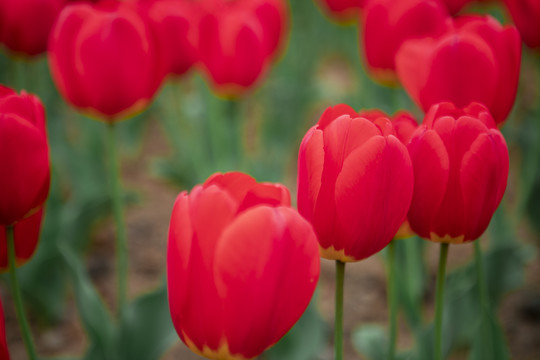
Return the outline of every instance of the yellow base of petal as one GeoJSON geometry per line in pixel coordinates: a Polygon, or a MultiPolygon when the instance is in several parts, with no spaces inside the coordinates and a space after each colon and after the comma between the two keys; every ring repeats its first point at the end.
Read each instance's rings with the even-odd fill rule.
{"type": "Polygon", "coordinates": [[[340,251],[336,250],[333,246],[329,246],[331,247],[325,249],[319,246],[319,250],[320,256],[326,259],[331,260],[338,260],[344,262],[355,262],[357,261],[354,257],[346,255],[344,249],[338,250],[340,251]]]}
{"type": "Polygon", "coordinates": [[[251,360],[255,358],[246,358],[241,355],[235,355],[231,354],[227,344],[225,340],[222,340],[220,347],[216,350],[211,349],[205,345],[202,350],[198,348],[188,336],[182,331],[183,338],[186,345],[195,353],[208,359],[217,360],[251,360]]]}
{"type": "Polygon", "coordinates": [[[442,237],[432,232],[430,234],[430,239],[427,239],[433,242],[442,243],[456,244],[460,244],[464,243],[464,235],[462,235],[458,237],[452,237],[448,234],[442,237]]]}

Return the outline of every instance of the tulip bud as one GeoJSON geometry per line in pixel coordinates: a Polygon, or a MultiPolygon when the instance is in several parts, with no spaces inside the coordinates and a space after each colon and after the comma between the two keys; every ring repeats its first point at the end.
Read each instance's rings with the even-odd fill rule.
{"type": "Polygon", "coordinates": [[[540,1],[536,0],[505,0],[504,2],[509,11],[513,21],[520,33],[523,40],[526,45],[532,48],[540,48],[540,1]]]}
{"type": "Polygon", "coordinates": [[[253,86],[261,78],[268,69],[284,38],[287,20],[287,13],[285,5],[281,0],[267,0],[247,1],[243,0],[225,1],[208,2],[204,8],[204,13],[199,24],[199,38],[198,43],[200,60],[203,70],[211,81],[217,92],[227,96],[238,96],[253,86]]]}
{"type": "Polygon", "coordinates": [[[19,96],[12,90],[0,85],[0,165],[2,169],[0,180],[0,225],[9,226],[29,216],[39,210],[48,196],[50,179],[48,146],[45,125],[45,111],[39,99],[35,96],[22,92],[19,96]]]}
{"type": "Polygon", "coordinates": [[[0,0],[0,42],[5,44],[6,47],[15,52],[22,53],[32,56],[40,54],[47,50],[47,43],[50,31],[57,17],[67,0],[0,0]]]}
{"type": "Polygon", "coordinates": [[[109,121],[117,120],[134,114],[146,107],[155,94],[163,79],[166,72],[166,66],[158,48],[157,39],[148,19],[144,16],[137,4],[127,2],[106,1],[93,5],[81,3],[67,6],[62,11],[52,32],[49,44],[49,60],[52,76],[61,94],[75,107],[109,121]]]}
{"type": "Polygon", "coordinates": [[[360,16],[360,11],[364,5],[367,0],[316,0],[316,2],[320,7],[323,11],[331,17],[339,21],[344,22],[357,20],[360,16]]]}
{"type": "Polygon", "coordinates": [[[167,257],[167,272],[170,310],[174,325],[180,337],[189,348],[196,353],[211,359],[252,359],[279,340],[293,325],[305,310],[313,294],[319,275],[319,260],[316,237],[310,224],[289,206],[290,196],[286,188],[278,184],[256,183],[254,179],[242,173],[227,173],[213,175],[202,185],[196,186],[190,193],[182,192],[176,200],[170,221],[167,257]]]}
{"type": "Polygon", "coordinates": [[[455,19],[454,27],[436,39],[430,38],[405,41],[396,56],[396,67],[398,76],[405,89],[416,103],[426,111],[434,104],[444,101],[450,101],[458,107],[465,107],[471,102],[478,102],[487,106],[497,124],[501,124],[506,118],[514,103],[520,71],[521,53],[521,44],[518,31],[512,26],[504,27],[490,16],[469,16],[455,19]]]}
{"type": "Polygon", "coordinates": [[[148,0],[146,4],[149,17],[156,30],[162,54],[166,62],[167,71],[175,75],[181,75],[187,72],[197,60],[196,37],[197,24],[200,16],[199,6],[198,2],[170,0],[148,0]]]}
{"type": "Polygon", "coordinates": [[[450,103],[440,103],[431,107],[422,124],[414,134],[408,146],[414,170],[415,181],[413,198],[408,215],[411,228],[422,237],[432,241],[450,243],[461,243],[477,239],[486,229],[492,216],[500,202],[506,188],[509,166],[508,150],[504,139],[487,109],[482,105],[474,103],[463,109],[458,108],[450,103]]]}
{"type": "Polygon", "coordinates": [[[10,360],[9,350],[8,349],[6,336],[5,323],[4,313],[2,303],[0,299],[0,359],[6,360],[10,360]]]}
{"type": "MultiPolygon", "coordinates": [[[[43,208],[41,209],[34,214],[24,219],[19,221],[13,226],[15,246],[16,266],[21,266],[29,260],[33,255],[36,249],[38,242],[41,228],[43,208]]],[[[8,253],[8,247],[6,235],[6,228],[0,224],[0,273],[9,270],[8,253]]]]}
{"type": "Polygon", "coordinates": [[[412,166],[407,149],[396,136],[394,128],[386,115],[371,120],[363,117],[346,105],[338,105],[326,110],[317,124],[311,128],[303,138],[300,148],[298,162],[298,210],[313,225],[319,239],[321,256],[331,260],[350,261],[357,261],[370,256],[383,249],[393,238],[406,216],[412,196],[413,179],[412,166]]]}
{"type": "Polygon", "coordinates": [[[395,60],[396,54],[403,42],[407,40],[428,37],[434,37],[443,33],[451,24],[451,19],[443,5],[437,0],[370,0],[366,4],[362,13],[361,34],[365,59],[368,68],[375,78],[383,82],[395,82],[396,78],[395,71],[396,67],[395,60]]]}

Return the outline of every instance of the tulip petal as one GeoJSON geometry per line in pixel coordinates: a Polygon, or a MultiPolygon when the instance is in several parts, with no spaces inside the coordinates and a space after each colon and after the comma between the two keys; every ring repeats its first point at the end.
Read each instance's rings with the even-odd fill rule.
{"type": "Polygon", "coordinates": [[[297,193],[297,204],[298,210],[308,221],[312,221],[315,208],[321,184],[324,164],[324,146],[323,133],[314,126],[305,135],[300,146],[298,162],[297,193]]]}
{"type": "Polygon", "coordinates": [[[413,180],[411,160],[404,145],[395,136],[374,136],[361,147],[352,152],[345,162],[342,171],[337,178],[335,191],[337,220],[339,224],[338,228],[344,232],[336,237],[346,239],[347,243],[335,249],[345,248],[345,255],[354,257],[356,261],[368,257],[381,250],[390,242],[402,223],[408,211],[412,196],[413,180]]]}
{"type": "Polygon", "coordinates": [[[414,174],[414,186],[413,197],[408,215],[409,222],[413,231],[422,237],[429,238],[434,217],[441,204],[445,194],[448,182],[450,159],[443,142],[438,134],[434,131],[421,126],[414,134],[408,146],[409,153],[412,161],[414,174]]]}
{"type": "Polygon", "coordinates": [[[326,249],[333,245],[336,250],[343,249],[343,244],[335,243],[335,210],[336,206],[335,199],[335,184],[337,176],[342,170],[344,160],[352,151],[366,143],[372,137],[380,134],[380,130],[373,123],[366,119],[362,118],[351,119],[349,116],[341,116],[328,125],[324,131],[324,166],[321,181],[321,185],[315,208],[313,223],[319,238],[320,245],[326,249]]]}
{"type": "Polygon", "coordinates": [[[464,154],[460,171],[460,180],[464,202],[464,213],[466,221],[465,240],[475,240],[483,233],[489,224],[492,216],[500,202],[506,188],[509,166],[509,159],[506,144],[501,134],[497,130],[493,130],[488,133],[481,134],[474,142],[468,151],[464,154]]]}
{"type": "Polygon", "coordinates": [[[13,114],[0,114],[0,157],[2,161],[2,173],[7,176],[0,176],[0,188],[10,192],[0,196],[0,224],[9,225],[25,216],[36,207],[41,205],[47,198],[50,178],[49,167],[48,147],[46,138],[42,131],[28,121],[13,114]]]}
{"type": "Polygon", "coordinates": [[[286,333],[298,319],[307,306],[315,288],[319,267],[317,243],[311,226],[290,208],[271,208],[264,205],[242,212],[223,234],[216,249],[215,268],[216,286],[224,302],[225,316],[225,337],[231,353],[240,354],[246,358],[253,358],[286,333]]]}

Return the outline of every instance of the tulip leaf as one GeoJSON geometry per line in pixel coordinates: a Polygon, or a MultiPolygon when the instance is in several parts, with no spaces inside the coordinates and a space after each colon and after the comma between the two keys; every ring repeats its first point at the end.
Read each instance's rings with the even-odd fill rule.
{"type": "MultiPolygon", "coordinates": [[[[388,360],[388,349],[389,347],[387,334],[385,328],[376,324],[370,324],[362,326],[352,333],[352,341],[354,348],[368,359],[373,360],[388,360]]],[[[411,359],[413,355],[410,351],[395,353],[395,360],[402,360],[411,359]]]]}
{"type": "Polygon", "coordinates": [[[164,284],[155,291],[141,296],[131,303],[126,306],[122,313],[122,317],[119,328],[118,360],[158,360],[162,355],[178,338],[171,320],[168,303],[166,283],[164,284]]]}
{"type": "Polygon", "coordinates": [[[80,318],[83,326],[90,340],[90,346],[85,356],[85,359],[100,360],[115,360],[114,351],[113,349],[116,332],[115,326],[109,312],[86,273],[83,264],[75,253],[65,244],[62,244],[60,249],[67,267],[75,294],[75,298],[80,318]]]}
{"type": "Polygon", "coordinates": [[[325,347],[327,334],[327,326],[315,306],[316,296],[314,296],[310,304],[302,316],[292,329],[275,345],[265,352],[265,358],[269,360],[311,360],[325,347]]]}
{"type": "Polygon", "coordinates": [[[471,360],[481,360],[485,359],[496,360],[506,360],[510,359],[509,352],[506,344],[506,340],[503,334],[495,315],[492,310],[484,306],[482,313],[480,325],[477,333],[473,340],[473,344],[469,358],[471,360]]]}

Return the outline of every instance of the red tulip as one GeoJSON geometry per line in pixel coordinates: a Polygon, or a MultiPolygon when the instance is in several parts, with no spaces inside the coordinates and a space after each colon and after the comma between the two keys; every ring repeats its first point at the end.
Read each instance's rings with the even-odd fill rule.
{"type": "MultiPolygon", "coordinates": [[[[418,124],[413,115],[408,112],[404,111],[399,111],[390,119],[394,128],[396,137],[406,146],[418,126],[418,124]]],[[[377,109],[373,110],[363,110],[358,113],[359,117],[363,117],[373,122],[375,122],[378,118],[383,117],[388,118],[389,116],[383,112],[377,109]]]]}
{"type": "Polygon", "coordinates": [[[50,177],[48,148],[45,124],[45,111],[39,99],[35,96],[22,92],[19,96],[12,90],[0,85],[0,165],[2,169],[0,179],[0,225],[8,226],[29,216],[40,209],[48,196],[50,177]]]}
{"type": "Polygon", "coordinates": [[[513,105],[517,89],[520,68],[521,50],[519,34],[513,26],[504,27],[490,16],[471,16],[456,19],[454,28],[436,39],[427,38],[418,40],[409,40],[403,44],[396,57],[396,66],[398,77],[406,90],[416,103],[426,111],[434,104],[444,101],[451,101],[458,107],[465,107],[471,102],[480,102],[488,107],[496,122],[500,124],[505,120],[513,105]]]}
{"type": "Polygon", "coordinates": [[[0,0],[0,42],[4,43],[6,47],[15,52],[27,54],[31,56],[41,54],[47,50],[47,44],[49,33],[59,13],[68,0],[0,0]]]}
{"type": "Polygon", "coordinates": [[[451,24],[451,19],[443,5],[437,0],[368,0],[362,14],[361,31],[363,42],[364,55],[370,72],[378,79],[382,81],[395,81],[395,56],[401,45],[405,40],[427,37],[434,37],[443,33],[451,24]]]}
{"type": "Polygon", "coordinates": [[[520,33],[523,40],[526,45],[532,48],[540,48],[540,1],[536,0],[505,0],[504,2],[508,9],[516,26],[520,33]]]}
{"type": "Polygon", "coordinates": [[[176,200],[170,221],[167,261],[169,304],[173,322],[180,337],[191,350],[210,359],[252,359],[277,341],[292,327],[306,308],[314,291],[319,275],[319,260],[316,237],[311,226],[295,211],[289,207],[290,197],[288,190],[284,186],[265,183],[256,183],[254,179],[242,173],[229,173],[212,175],[203,185],[196,186],[190,193],[182,192],[176,200]]]}
{"type": "Polygon", "coordinates": [[[422,237],[437,242],[460,243],[477,239],[486,229],[495,210],[500,202],[506,188],[509,166],[508,150],[504,139],[487,109],[482,105],[474,103],[463,109],[457,108],[452,103],[441,103],[431,107],[422,124],[414,134],[408,146],[413,165],[415,181],[413,198],[408,215],[409,222],[413,230],[422,237]]]}
{"type": "Polygon", "coordinates": [[[324,12],[334,18],[340,21],[345,21],[354,20],[358,19],[360,15],[360,11],[364,5],[367,0],[318,0],[316,1],[324,12]]]}
{"type": "Polygon", "coordinates": [[[386,116],[377,118],[373,121],[360,116],[351,108],[346,105],[337,105],[326,110],[317,124],[310,129],[304,137],[300,147],[298,162],[298,208],[300,213],[312,223],[319,239],[321,255],[326,258],[344,261],[356,261],[366,258],[383,249],[393,238],[406,216],[412,196],[413,180],[412,165],[406,148],[395,135],[394,127],[386,116]]]}
{"type": "MultiPolygon", "coordinates": [[[[37,246],[39,238],[42,220],[43,209],[40,209],[38,212],[18,222],[14,226],[15,251],[16,259],[16,265],[20,266],[27,262],[33,255],[37,246]]],[[[7,271],[9,268],[7,246],[6,230],[4,226],[0,225],[0,272],[7,271]]]]}
{"type": "Polygon", "coordinates": [[[166,71],[164,62],[158,48],[156,35],[136,4],[126,2],[106,1],[96,5],[76,4],[65,7],[61,13],[51,35],[49,46],[49,60],[53,78],[61,93],[73,106],[112,122],[142,110],[151,100],[161,83],[166,71]]]}
{"type": "Polygon", "coordinates": [[[255,85],[257,81],[261,79],[275,57],[284,39],[287,26],[287,12],[286,6],[282,0],[241,0],[229,1],[222,0],[207,2],[199,26],[199,39],[198,43],[200,60],[203,70],[212,82],[215,89],[222,94],[232,96],[239,95],[255,85]]]}
{"type": "Polygon", "coordinates": [[[454,15],[455,14],[456,14],[469,3],[473,2],[473,0],[442,0],[441,2],[446,6],[450,14],[454,15]]]}
{"type": "Polygon", "coordinates": [[[0,299],[0,359],[6,360],[10,360],[9,350],[8,349],[6,335],[5,324],[4,313],[2,303],[0,299]]]}
{"type": "Polygon", "coordinates": [[[177,75],[181,75],[188,71],[197,60],[197,50],[196,45],[197,37],[196,33],[200,9],[197,2],[172,0],[148,0],[145,5],[152,23],[156,29],[160,46],[164,57],[165,57],[167,71],[177,75]]]}
{"type": "MultiPolygon", "coordinates": [[[[391,120],[397,137],[404,145],[407,145],[416,129],[418,128],[418,124],[414,117],[409,113],[405,111],[398,111],[391,120]]],[[[404,239],[413,236],[414,234],[407,219],[405,219],[400,226],[394,238],[395,239],[404,239]]],[[[379,110],[368,110],[359,112],[359,117],[364,117],[374,122],[377,118],[384,117],[388,117],[385,113],[379,110]]]]}

